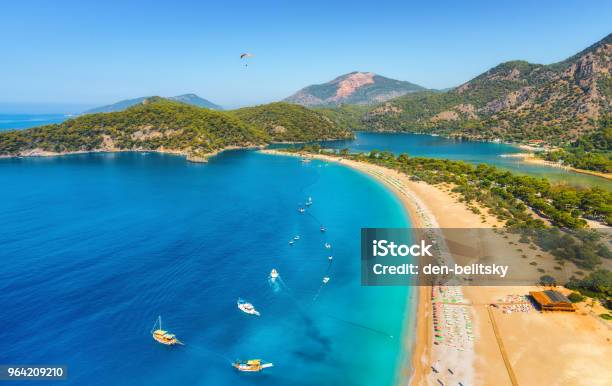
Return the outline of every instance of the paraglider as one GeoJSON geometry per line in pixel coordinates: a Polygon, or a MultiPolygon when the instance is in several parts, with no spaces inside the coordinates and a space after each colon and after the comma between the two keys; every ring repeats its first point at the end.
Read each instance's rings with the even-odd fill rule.
{"type": "Polygon", "coordinates": [[[243,53],[240,55],[240,59],[245,61],[245,67],[248,67],[248,58],[252,58],[254,55],[250,53],[243,53]]]}

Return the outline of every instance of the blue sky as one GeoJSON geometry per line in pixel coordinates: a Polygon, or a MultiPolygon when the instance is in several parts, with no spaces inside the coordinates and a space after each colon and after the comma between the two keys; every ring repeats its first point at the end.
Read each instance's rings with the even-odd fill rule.
{"type": "Polygon", "coordinates": [[[83,105],[97,105],[145,95],[168,96],[192,92],[228,108],[278,100],[309,84],[320,83],[354,70],[368,71],[434,88],[452,87],[466,81],[500,62],[517,59],[540,63],[551,63],[568,57],[612,32],[612,2],[608,1],[398,1],[284,1],[272,2],[250,1],[85,1],[2,1],[0,15],[0,106],[38,106],[53,104],[59,111],[83,105]],[[255,55],[247,69],[240,63],[239,54],[246,51],[255,55]]]}

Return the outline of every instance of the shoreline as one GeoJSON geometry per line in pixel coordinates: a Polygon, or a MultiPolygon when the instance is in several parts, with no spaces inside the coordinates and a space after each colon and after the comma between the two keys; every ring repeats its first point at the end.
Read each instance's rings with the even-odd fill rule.
{"type": "MultiPolygon", "coordinates": [[[[406,357],[406,361],[400,365],[396,371],[396,375],[399,385],[415,385],[424,383],[425,369],[422,359],[427,359],[430,348],[428,330],[428,311],[431,307],[431,301],[427,295],[430,287],[416,285],[410,293],[405,309],[407,314],[416,310],[415,320],[403,320],[404,328],[416,328],[416,332],[413,336],[403,331],[402,336],[404,348],[409,347],[406,357]]],[[[436,220],[430,217],[426,222],[419,214],[419,205],[411,202],[394,186],[380,177],[369,171],[362,165],[354,161],[349,161],[339,158],[322,155],[315,156],[311,154],[304,155],[271,149],[264,149],[259,151],[269,155],[316,159],[340,164],[364,174],[368,177],[373,178],[387,188],[401,203],[414,228],[421,228],[431,226],[431,222],[436,220]]],[[[427,212],[422,212],[423,217],[431,214],[427,212]]]]}
{"type": "MultiPolygon", "coordinates": [[[[530,292],[546,289],[536,284],[543,271],[554,275],[556,262],[552,255],[540,249],[518,248],[519,236],[501,232],[494,236],[488,235],[486,239],[475,238],[467,243],[480,251],[475,255],[456,254],[449,249],[451,259],[460,264],[468,264],[483,258],[510,265],[532,284],[489,286],[422,286],[410,292],[405,308],[406,317],[403,323],[400,364],[396,370],[396,385],[438,385],[442,384],[485,385],[493,384],[510,386],[514,384],[546,384],[553,380],[560,384],[585,385],[601,384],[612,375],[605,358],[612,356],[612,322],[604,322],[585,305],[579,305],[579,313],[541,313],[527,299],[530,292]],[[438,325],[456,325],[450,329],[436,329],[433,315],[437,313],[438,325]],[[576,352],[578,355],[550,356],[549,352],[576,352]],[[539,362],[536,369],[533,365],[534,361],[539,362]]],[[[459,193],[454,193],[450,184],[431,185],[421,181],[413,181],[404,173],[381,166],[324,154],[304,154],[265,149],[260,151],[265,154],[322,160],[349,167],[377,180],[400,200],[414,227],[439,228],[468,228],[478,233],[479,228],[504,228],[504,223],[491,214],[488,209],[478,204],[471,204],[481,211],[478,215],[461,202],[459,193]]],[[[568,263],[564,269],[574,271],[579,267],[568,263]]],[[[562,287],[556,287],[566,295],[572,292],[562,287]]]]}
{"type": "MultiPolygon", "coordinates": [[[[413,286],[406,305],[407,314],[416,310],[416,314],[413,320],[408,319],[404,321],[403,334],[403,349],[407,355],[406,361],[400,365],[396,372],[399,385],[424,385],[431,384],[427,378],[431,364],[435,361],[439,362],[447,352],[443,350],[435,356],[432,351],[433,347],[432,322],[431,318],[432,300],[429,295],[432,290],[432,286],[413,286]],[[415,330],[414,334],[406,333],[415,330]]],[[[407,176],[399,172],[376,165],[361,163],[356,161],[320,154],[319,155],[292,153],[271,149],[262,149],[261,153],[272,155],[314,159],[337,163],[355,170],[373,178],[387,188],[401,203],[414,228],[440,228],[438,220],[433,214],[424,200],[424,195],[411,188],[418,184],[425,185],[430,189],[440,190],[435,187],[422,182],[409,181],[407,176]]],[[[455,368],[465,367],[464,375],[464,384],[473,384],[473,351],[460,358],[453,358],[452,363],[455,368]]],[[[456,205],[449,196],[448,205],[456,205]]]]}
{"type": "Polygon", "coordinates": [[[36,158],[57,157],[82,154],[111,153],[127,153],[131,152],[138,153],[155,153],[180,156],[185,158],[188,162],[197,163],[207,163],[209,159],[227,150],[252,149],[261,149],[261,146],[257,146],[229,146],[207,153],[200,156],[196,156],[185,151],[165,149],[117,149],[111,148],[82,151],[53,152],[40,149],[30,149],[32,150],[22,152],[16,155],[0,155],[0,159],[23,158],[36,158]]]}
{"type": "Polygon", "coordinates": [[[545,160],[537,157],[532,153],[520,153],[501,155],[510,158],[517,158],[526,163],[554,168],[560,168],[568,171],[591,176],[597,177],[608,180],[612,180],[612,173],[606,173],[577,168],[569,166],[564,166],[558,163],[550,161],[545,160]]]}

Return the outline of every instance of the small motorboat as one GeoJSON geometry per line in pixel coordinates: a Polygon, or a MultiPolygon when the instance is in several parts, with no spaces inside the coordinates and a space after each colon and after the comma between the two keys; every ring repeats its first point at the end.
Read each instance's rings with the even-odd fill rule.
{"type": "Polygon", "coordinates": [[[329,243],[325,243],[324,245],[326,249],[331,249],[331,244],[329,243]]]}
{"type": "Polygon", "coordinates": [[[304,204],[307,206],[311,206],[313,203],[312,198],[310,197],[308,197],[308,199],[306,203],[304,204]]]}
{"type": "Polygon", "coordinates": [[[240,371],[247,372],[258,372],[266,368],[273,367],[273,363],[264,362],[260,359],[254,359],[245,361],[237,360],[231,364],[233,367],[240,371]]]}
{"type": "Polygon", "coordinates": [[[324,283],[322,284],[327,284],[329,282],[330,278],[328,277],[324,277],[322,281],[324,283]]]}
{"type": "Polygon", "coordinates": [[[298,236],[297,234],[294,238],[294,240],[299,240],[300,238],[299,234],[298,236]]]}
{"type": "Polygon", "coordinates": [[[276,269],[272,269],[271,274],[270,272],[270,277],[271,279],[275,279],[278,278],[279,274],[277,270],[276,269]]]}
{"type": "Polygon", "coordinates": [[[321,226],[320,228],[320,232],[326,232],[327,229],[325,227],[321,226]]]}
{"type": "Polygon", "coordinates": [[[158,320],[155,323],[151,332],[153,339],[162,344],[170,346],[170,345],[174,345],[178,344],[183,345],[183,343],[177,339],[175,335],[170,333],[162,328],[162,323],[161,316],[158,316],[158,320]]]}
{"type": "Polygon", "coordinates": [[[333,256],[329,255],[331,256],[328,256],[328,260],[331,260],[329,261],[333,260],[333,256]]]}
{"type": "Polygon", "coordinates": [[[297,210],[301,213],[304,213],[305,212],[305,208],[301,207],[297,210]]]}
{"type": "Polygon", "coordinates": [[[289,242],[289,245],[293,245],[294,243],[293,239],[292,241],[291,239],[289,242]]]}
{"type": "Polygon", "coordinates": [[[301,162],[306,163],[310,163],[311,161],[311,159],[307,158],[303,158],[302,157],[301,162]]]}
{"type": "Polygon", "coordinates": [[[255,309],[253,305],[240,298],[239,298],[237,302],[237,305],[239,309],[245,313],[252,315],[260,316],[260,313],[255,309]]]}

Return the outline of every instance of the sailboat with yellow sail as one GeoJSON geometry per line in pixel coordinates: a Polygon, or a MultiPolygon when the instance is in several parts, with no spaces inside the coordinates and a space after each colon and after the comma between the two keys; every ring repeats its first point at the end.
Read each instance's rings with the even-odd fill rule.
{"type": "Polygon", "coordinates": [[[155,340],[159,343],[169,346],[179,344],[184,345],[175,335],[167,331],[162,329],[162,321],[161,316],[159,316],[153,327],[151,331],[152,336],[154,340],[155,340]]]}

